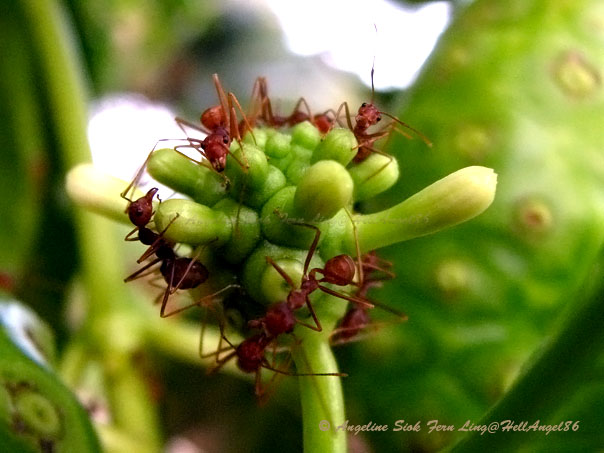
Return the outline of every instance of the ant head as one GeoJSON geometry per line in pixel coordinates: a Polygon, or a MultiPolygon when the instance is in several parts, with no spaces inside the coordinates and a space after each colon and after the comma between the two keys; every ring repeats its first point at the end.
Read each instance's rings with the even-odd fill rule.
{"type": "Polygon", "coordinates": [[[226,115],[221,105],[219,105],[208,108],[201,115],[200,120],[203,125],[208,129],[212,131],[225,126],[227,122],[226,119],[226,115]]]}
{"type": "Polygon", "coordinates": [[[364,103],[360,107],[357,114],[355,118],[357,124],[361,125],[363,128],[367,128],[376,124],[381,120],[381,113],[376,106],[372,103],[364,103]]]}
{"type": "Polygon", "coordinates": [[[324,281],[341,286],[345,286],[352,283],[356,272],[356,268],[354,260],[348,255],[338,255],[328,260],[325,264],[323,271],[324,281]]]}
{"type": "Polygon", "coordinates": [[[229,149],[230,141],[230,137],[223,128],[219,128],[218,131],[209,135],[202,141],[201,146],[205,152],[205,156],[217,172],[222,172],[226,165],[226,159],[229,149]]]}
{"type": "Polygon", "coordinates": [[[132,202],[128,207],[128,215],[131,222],[138,227],[145,227],[149,222],[153,214],[153,209],[152,200],[158,190],[157,188],[153,188],[148,191],[146,195],[132,202]]]}

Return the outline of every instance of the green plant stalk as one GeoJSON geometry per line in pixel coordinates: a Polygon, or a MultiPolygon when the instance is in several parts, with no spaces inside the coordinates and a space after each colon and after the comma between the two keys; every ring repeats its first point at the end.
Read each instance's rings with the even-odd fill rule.
{"type": "MultiPolygon", "coordinates": [[[[48,104],[52,117],[48,119],[54,132],[53,137],[62,152],[65,167],[72,167],[90,158],[86,134],[86,100],[84,84],[80,76],[81,70],[68,25],[58,3],[52,0],[29,1],[24,0],[19,2],[23,18],[23,26],[31,42],[33,57],[38,65],[38,78],[43,91],[43,101],[48,104]]],[[[127,298],[121,282],[120,260],[115,248],[103,245],[114,229],[109,221],[79,209],[75,215],[78,226],[79,242],[82,251],[83,275],[89,294],[88,323],[93,323],[115,310],[117,306],[127,298]],[[97,278],[103,274],[103,279],[97,278]]],[[[130,413],[142,413],[149,414],[142,421],[115,414],[116,418],[130,425],[134,432],[140,433],[147,443],[145,447],[146,451],[159,451],[158,426],[157,416],[146,392],[125,393],[121,394],[114,393],[112,400],[121,400],[122,404],[114,409],[130,413]]],[[[140,381],[134,366],[121,367],[121,379],[125,382],[140,381]]],[[[108,352],[101,343],[100,351],[108,352]]],[[[113,391],[118,390],[124,386],[117,386],[113,391]]],[[[128,429],[127,425],[119,428],[128,429]]]]}
{"type": "MultiPolygon", "coordinates": [[[[346,431],[336,431],[336,427],[345,421],[345,410],[341,380],[340,376],[300,376],[298,378],[302,408],[303,428],[303,438],[304,452],[316,452],[345,453],[347,449],[347,442],[346,431]]],[[[303,343],[298,347],[293,348],[292,353],[298,372],[317,373],[325,373],[338,372],[337,364],[329,340],[328,330],[325,325],[323,332],[319,334],[306,328],[310,334],[299,332],[303,343]]]]}

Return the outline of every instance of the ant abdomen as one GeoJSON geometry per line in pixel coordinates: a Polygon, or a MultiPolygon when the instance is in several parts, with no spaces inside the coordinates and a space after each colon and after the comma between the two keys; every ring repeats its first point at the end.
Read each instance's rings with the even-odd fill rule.
{"type": "Polygon", "coordinates": [[[330,283],[340,286],[346,286],[352,283],[356,272],[356,266],[354,260],[348,255],[339,255],[329,259],[326,263],[322,272],[324,276],[323,280],[330,283]]]}
{"type": "Polygon", "coordinates": [[[264,352],[271,340],[265,334],[259,334],[245,340],[236,348],[237,364],[242,371],[249,373],[258,371],[264,362],[264,352]]]}
{"type": "Polygon", "coordinates": [[[200,118],[200,122],[207,128],[212,131],[216,129],[221,127],[225,127],[226,123],[226,115],[221,105],[217,105],[207,109],[203,111],[200,118]]]}

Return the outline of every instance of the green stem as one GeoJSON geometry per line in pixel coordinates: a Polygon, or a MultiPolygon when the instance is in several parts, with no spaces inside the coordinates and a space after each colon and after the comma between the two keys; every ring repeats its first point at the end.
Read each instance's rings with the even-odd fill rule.
{"type": "MultiPolygon", "coordinates": [[[[84,84],[81,76],[82,72],[69,25],[58,3],[52,0],[23,0],[18,3],[22,11],[24,29],[31,42],[33,60],[37,62],[38,78],[41,89],[41,102],[47,103],[50,116],[48,120],[51,139],[61,151],[65,166],[69,168],[90,159],[86,133],[87,108],[84,84]]],[[[128,297],[121,281],[122,270],[120,257],[116,248],[106,246],[106,241],[113,235],[114,227],[108,220],[99,218],[94,214],[79,210],[75,214],[78,230],[84,277],[88,291],[88,327],[92,328],[104,319],[117,319],[116,312],[128,297]]],[[[98,347],[106,356],[105,360],[125,363],[119,369],[119,375],[113,374],[115,386],[108,388],[112,392],[111,399],[116,403],[113,408],[116,420],[128,420],[130,414],[145,414],[138,420],[129,419],[138,432],[159,433],[156,413],[147,393],[141,389],[146,388],[136,368],[127,362],[128,356],[116,357],[116,352],[104,343],[108,336],[96,336],[98,347]]],[[[146,451],[159,451],[159,441],[156,434],[147,438],[146,451]]]]}
{"type": "MultiPolygon", "coordinates": [[[[318,452],[343,453],[347,451],[346,440],[346,431],[337,431],[336,427],[344,423],[345,419],[345,411],[341,380],[339,376],[300,376],[298,379],[299,383],[303,422],[303,443],[305,452],[318,452]]],[[[328,373],[337,372],[337,364],[329,343],[329,339],[325,329],[321,334],[307,329],[312,333],[304,336],[302,344],[294,348],[292,353],[299,373],[328,373]]]]}

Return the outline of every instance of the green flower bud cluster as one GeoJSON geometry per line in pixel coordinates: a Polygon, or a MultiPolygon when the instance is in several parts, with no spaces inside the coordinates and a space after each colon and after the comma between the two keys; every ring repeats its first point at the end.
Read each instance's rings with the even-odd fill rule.
{"type": "MultiPolygon", "coordinates": [[[[150,175],[159,182],[189,196],[190,200],[176,199],[166,200],[158,205],[154,218],[157,231],[165,230],[165,237],[171,241],[193,245],[210,244],[226,262],[232,265],[243,264],[244,269],[255,268],[258,272],[244,271],[253,288],[245,288],[256,298],[263,300],[274,300],[274,296],[255,289],[267,267],[265,256],[259,256],[257,252],[286,259],[292,258],[292,252],[282,254],[283,250],[273,250],[272,246],[308,250],[314,235],[313,230],[291,222],[316,224],[322,232],[319,254],[325,260],[336,254],[345,253],[342,247],[352,241],[353,226],[345,210],[351,211],[354,202],[387,190],[398,179],[398,166],[396,160],[378,154],[358,164],[351,163],[357,151],[358,144],[353,133],[347,129],[333,129],[324,136],[310,122],[303,122],[292,128],[290,134],[270,128],[256,128],[252,134],[248,133],[241,143],[233,142],[224,175],[196,163],[172,149],[162,149],[155,151],[148,161],[147,169],[150,175]],[[249,266],[246,259],[259,262],[260,266],[249,266]]],[[[294,253],[296,259],[304,262],[304,254],[294,253]]]]}
{"type": "MultiPolygon", "coordinates": [[[[292,259],[300,264],[299,269],[290,276],[295,283],[300,281],[302,264],[315,234],[308,224],[319,227],[321,235],[313,265],[319,267],[330,258],[340,254],[356,255],[399,242],[435,232],[470,219],[485,210],[493,200],[497,177],[491,169],[475,166],[460,170],[444,178],[397,205],[383,211],[365,215],[352,213],[354,204],[385,191],[395,183],[399,175],[397,160],[388,155],[374,153],[360,163],[352,162],[359,146],[350,129],[334,128],[323,136],[310,122],[303,122],[286,131],[269,128],[256,128],[239,142],[233,140],[224,173],[219,173],[172,149],[160,149],[153,152],[147,161],[147,171],[157,181],[189,197],[189,199],[169,199],[155,205],[154,223],[157,232],[164,231],[164,237],[172,242],[207,247],[214,252],[218,275],[222,269],[239,276],[246,292],[259,302],[275,301],[275,294],[283,295],[284,278],[275,278],[274,268],[266,262],[267,255],[285,268],[292,259]]],[[[78,167],[68,175],[68,190],[78,203],[126,222],[122,200],[113,203],[102,200],[106,192],[115,198],[117,181],[107,178],[98,191],[86,184],[91,180],[98,181],[103,178],[86,167],[78,167]]]]}
{"type": "MultiPolygon", "coordinates": [[[[334,128],[324,135],[309,122],[303,122],[286,131],[269,128],[256,128],[239,142],[232,142],[224,171],[220,173],[195,161],[174,149],[161,149],[152,152],[146,163],[148,173],[157,181],[189,197],[154,202],[153,222],[148,224],[170,244],[188,244],[210,274],[208,280],[192,291],[197,296],[232,287],[233,277],[251,299],[266,306],[286,300],[293,287],[301,284],[305,266],[322,269],[327,261],[339,255],[348,255],[353,258],[379,248],[438,231],[470,219],[485,210],[493,201],[497,178],[493,170],[483,167],[469,167],[451,174],[389,209],[369,214],[354,213],[355,202],[366,200],[391,188],[400,176],[397,161],[389,155],[374,153],[359,163],[353,161],[360,145],[350,129],[334,128]]],[[[323,291],[308,292],[316,318],[305,308],[294,316],[300,322],[294,332],[301,346],[291,350],[298,373],[332,373],[338,369],[329,347],[329,336],[346,311],[347,295],[341,299],[329,294],[330,284],[322,284],[323,291]],[[307,329],[312,325],[320,326],[322,331],[307,329]]],[[[306,434],[305,445],[345,445],[344,435],[334,438],[314,429],[319,421],[332,417],[324,409],[324,402],[329,400],[330,410],[343,416],[342,393],[338,378],[300,380],[306,434]]],[[[68,177],[68,191],[79,204],[128,224],[123,201],[118,195],[125,185],[118,187],[114,179],[104,179],[88,166],[74,168],[68,177]],[[86,182],[103,180],[100,192],[86,182]]],[[[246,304],[242,293],[238,293],[239,303],[246,304]]],[[[173,260],[161,268],[175,266],[173,260]]],[[[339,286],[337,292],[346,292],[346,288],[339,286]]],[[[132,194],[132,200],[143,195],[132,194]]],[[[244,341],[255,341],[255,336],[244,341]]]]}

